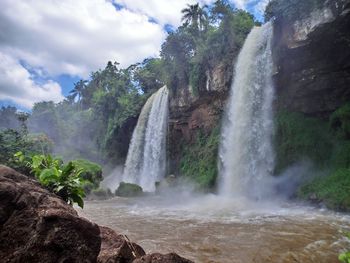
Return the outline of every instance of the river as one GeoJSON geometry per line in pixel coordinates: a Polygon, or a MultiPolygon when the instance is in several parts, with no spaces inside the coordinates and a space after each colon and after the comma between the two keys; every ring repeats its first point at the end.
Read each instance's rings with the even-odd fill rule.
{"type": "Polygon", "coordinates": [[[84,210],[79,210],[79,214],[97,223],[114,229],[117,233],[124,234],[144,248],[147,253],[157,252],[164,253],[174,252],[196,262],[244,263],[257,262],[275,262],[292,263],[299,262],[306,263],[310,262],[325,263],[339,262],[337,258],[339,253],[350,248],[350,244],[344,236],[344,232],[350,230],[350,216],[345,214],[337,213],[331,211],[288,202],[253,202],[241,199],[227,199],[213,195],[191,196],[178,192],[171,195],[139,198],[115,198],[105,201],[86,201],[84,210]]]}

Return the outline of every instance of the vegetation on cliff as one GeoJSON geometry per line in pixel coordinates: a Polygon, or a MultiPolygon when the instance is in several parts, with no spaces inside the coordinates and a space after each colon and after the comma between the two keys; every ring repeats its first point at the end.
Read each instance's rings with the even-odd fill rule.
{"type": "Polygon", "coordinates": [[[350,210],[350,128],[350,104],[347,103],[330,115],[329,121],[320,119],[313,117],[307,117],[301,114],[297,113],[280,112],[277,117],[276,143],[275,145],[277,158],[276,173],[280,173],[288,166],[299,161],[305,160],[309,160],[315,165],[315,170],[322,171],[327,175],[312,179],[311,174],[309,180],[298,190],[298,196],[305,199],[310,199],[313,201],[322,202],[332,209],[346,210],[350,210]]]}
{"type": "Polygon", "coordinates": [[[181,154],[182,157],[180,163],[181,167],[180,172],[183,176],[196,184],[198,190],[208,190],[212,189],[216,186],[216,182],[218,171],[218,150],[220,135],[220,128],[218,124],[212,131],[208,134],[200,130],[197,132],[195,142],[186,146],[184,144],[181,154]]]}

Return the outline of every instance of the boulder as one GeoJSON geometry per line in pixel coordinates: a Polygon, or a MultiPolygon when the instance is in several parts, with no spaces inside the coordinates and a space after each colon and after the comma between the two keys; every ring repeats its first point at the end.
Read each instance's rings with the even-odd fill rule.
{"type": "Polygon", "coordinates": [[[12,169],[1,165],[0,168],[0,259],[4,262],[95,262],[99,253],[101,244],[100,231],[99,227],[95,224],[83,218],[79,217],[74,209],[57,196],[42,188],[38,182],[18,173],[12,169]]]}
{"type": "MultiPolygon", "coordinates": [[[[37,263],[66,262],[82,262],[87,263],[91,262],[106,263],[131,263],[145,255],[144,250],[138,245],[132,242],[124,235],[119,235],[110,228],[99,226],[79,216],[73,207],[64,202],[61,198],[45,189],[35,180],[20,174],[12,169],[0,164],[0,262],[33,262],[37,263]]],[[[144,258],[145,262],[190,262],[174,254],[165,255],[153,254],[144,258]]]]}
{"type": "Polygon", "coordinates": [[[165,254],[165,255],[157,253],[153,253],[153,254],[146,255],[140,258],[134,260],[133,263],[192,263],[194,262],[184,258],[183,258],[178,255],[174,253],[165,254]]]}
{"type": "Polygon", "coordinates": [[[118,196],[127,197],[131,197],[138,196],[142,195],[143,191],[141,187],[139,185],[130,183],[121,182],[118,187],[115,193],[118,196]]]}
{"type": "Polygon", "coordinates": [[[100,230],[102,242],[101,249],[96,262],[101,263],[125,262],[126,263],[131,262],[135,259],[145,255],[144,250],[140,246],[136,244],[131,242],[127,237],[123,235],[119,235],[111,229],[106,227],[100,227],[100,230]]]}

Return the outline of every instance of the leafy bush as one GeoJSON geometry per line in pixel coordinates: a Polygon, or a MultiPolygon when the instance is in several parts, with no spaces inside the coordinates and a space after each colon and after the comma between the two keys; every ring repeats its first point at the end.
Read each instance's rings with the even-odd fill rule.
{"type": "Polygon", "coordinates": [[[219,128],[218,126],[212,130],[212,132],[208,135],[203,134],[205,133],[198,132],[196,139],[194,143],[184,147],[182,153],[182,157],[180,162],[181,168],[180,170],[181,174],[197,184],[198,188],[201,190],[205,190],[212,189],[215,185],[218,171],[217,164],[217,156],[219,141],[219,128]]]}
{"type": "Polygon", "coordinates": [[[83,188],[84,180],[81,176],[83,169],[77,169],[72,162],[68,162],[68,164],[64,164],[61,159],[54,158],[50,155],[34,155],[31,157],[26,156],[21,152],[17,152],[15,156],[19,162],[24,163],[29,167],[30,167],[35,176],[42,185],[52,192],[56,194],[61,197],[64,201],[73,206],[73,203],[77,203],[80,207],[84,207],[83,197],[85,197],[84,189],[83,188]]]}
{"type": "Polygon", "coordinates": [[[91,190],[96,189],[98,189],[100,183],[103,179],[102,174],[102,170],[101,166],[95,163],[83,159],[80,159],[76,160],[71,161],[76,168],[76,169],[81,170],[82,170],[81,175],[81,176],[84,180],[85,181],[83,187],[85,191],[86,194],[89,194],[91,190]]]}

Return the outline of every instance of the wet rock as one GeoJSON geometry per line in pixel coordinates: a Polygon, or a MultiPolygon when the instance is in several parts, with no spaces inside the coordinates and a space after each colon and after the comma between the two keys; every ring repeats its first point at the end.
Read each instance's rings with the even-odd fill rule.
{"type": "Polygon", "coordinates": [[[133,263],[192,263],[194,262],[184,258],[183,258],[178,255],[174,253],[165,254],[153,253],[134,260],[133,263]]]}
{"type": "Polygon", "coordinates": [[[138,245],[129,241],[127,237],[123,235],[119,235],[112,230],[106,227],[100,227],[101,237],[102,241],[100,254],[99,252],[97,263],[114,263],[124,262],[126,263],[131,262],[135,259],[145,255],[144,250],[138,245]]]}
{"type": "Polygon", "coordinates": [[[126,197],[130,197],[139,196],[143,194],[143,190],[142,189],[139,185],[130,183],[121,182],[118,187],[115,193],[118,196],[126,197]]]}
{"type": "Polygon", "coordinates": [[[340,6],[337,12],[333,11],[332,19],[325,19],[321,23],[317,23],[311,27],[303,26],[301,22],[298,30],[295,29],[293,24],[286,20],[282,19],[277,19],[274,23],[273,55],[276,68],[274,77],[277,94],[276,105],[279,110],[283,110],[301,112],[310,116],[326,118],[335,110],[350,100],[350,91],[349,87],[350,79],[350,45],[348,40],[350,37],[350,0],[345,0],[349,4],[340,6]],[[303,37],[297,37],[297,33],[303,30],[305,31],[303,37]]]}
{"type": "Polygon", "coordinates": [[[0,254],[1,262],[95,262],[99,253],[101,242],[99,226],[85,219],[78,217],[77,212],[70,206],[57,196],[42,188],[36,181],[18,173],[10,168],[4,166],[0,166],[0,254]]]}
{"type": "MultiPolygon", "coordinates": [[[[119,235],[110,228],[99,226],[83,218],[79,217],[76,211],[59,197],[43,188],[38,182],[17,172],[10,168],[0,165],[0,262],[31,262],[40,263],[73,262],[125,263],[130,263],[146,254],[139,245],[132,242],[124,235],[119,235]]],[[[144,259],[151,260],[145,262],[191,262],[172,254],[164,255],[152,254],[144,259]]]]}

